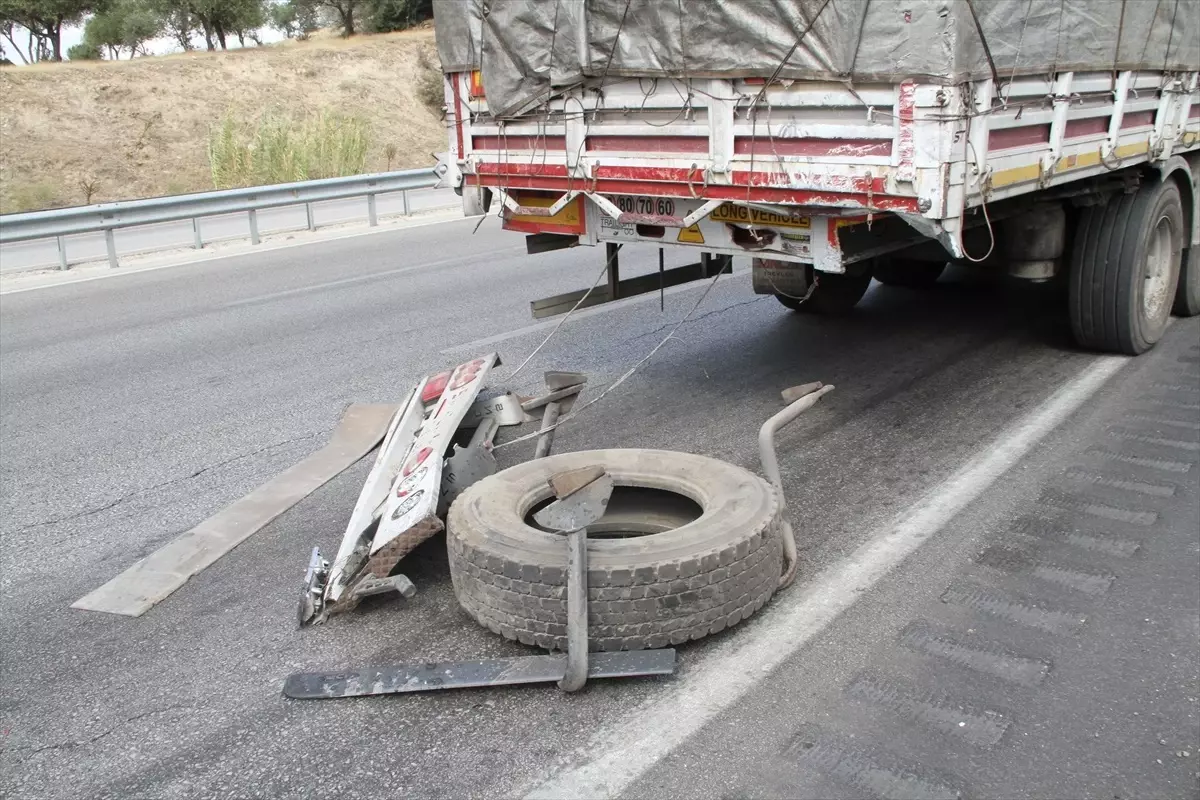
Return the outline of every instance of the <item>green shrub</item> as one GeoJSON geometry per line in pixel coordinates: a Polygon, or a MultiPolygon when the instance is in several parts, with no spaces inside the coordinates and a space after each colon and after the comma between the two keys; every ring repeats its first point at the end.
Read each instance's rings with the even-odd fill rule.
{"type": "Polygon", "coordinates": [[[326,110],[299,120],[271,114],[265,115],[252,127],[240,125],[232,114],[227,114],[209,135],[208,152],[214,187],[219,189],[243,186],[264,185],[359,174],[364,171],[370,140],[369,126],[365,121],[326,110]]]}

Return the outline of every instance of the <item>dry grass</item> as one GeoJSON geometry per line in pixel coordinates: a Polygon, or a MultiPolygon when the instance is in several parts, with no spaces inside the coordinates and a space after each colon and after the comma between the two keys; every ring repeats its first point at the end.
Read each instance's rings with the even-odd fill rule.
{"type": "Polygon", "coordinates": [[[249,131],[259,129],[263,120],[351,118],[366,122],[367,149],[364,172],[431,165],[433,153],[447,149],[446,135],[438,113],[419,97],[424,61],[436,63],[431,30],[350,38],[325,38],[222,53],[189,53],[130,61],[50,64],[0,70],[0,213],[52,206],[99,202],[213,189],[213,177],[208,156],[210,137],[228,117],[249,131]]]}

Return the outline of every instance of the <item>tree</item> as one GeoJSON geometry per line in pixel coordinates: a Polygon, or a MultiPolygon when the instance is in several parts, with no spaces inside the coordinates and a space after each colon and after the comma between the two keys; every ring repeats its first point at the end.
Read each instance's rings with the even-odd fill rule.
{"type": "Polygon", "coordinates": [[[281,32],[286,38],[304,40],[314,31],[319,29],[318,13],[314,3],[303,0],[286,0],[286,2],[276,3],[271,6],[269,12],[270,25],[281,32]]]}
{"type": "Polygon", "coordinates": [[[94,60],[101,60],[103,56],[100,48],[84,41],[69,48],[67,52],[68,59],[71,61],[94,60]]]}
{"type": "Polygon", "coordinates": [[[432,0],[366,0],[367,4],[365,27],[372,32],[387,32],[407,29],[432,16],[432,0]]]}
{"type": "Polygon", "coordinates": [[[12,34],[15,26],[24,27],[32,38],[28,60],[62,60],[61,36],[64,24],[79,24],[86,13],[95,9],[99,0],[0,0],[0,31],[5,29],[9,32],[8,40],[16,47],[12,34]]]}
{"type": "Polygon", "coordinates": [[[146,42],[159,36],[164,28],[164,20],[159,11],[142,0],[114,0],[111,4],[88,19],[84,29],[84,43],[99,50],[104,49],[112,59],[119,59],[123,50],[127,51],[130,58],[139,53],[145,53],[146,42]]]}
{"type": "Polygon", "coordinates": [[[227,49],[227,35],[237,35],[242,44],[247,37],[257,42],[255,31],[265,25],[267,21],[264,0],[174,0],[181,3],[190,13],[203,32],[207,49],[211,51],[216,49],[216,43],[223,49],[227,49]]]}

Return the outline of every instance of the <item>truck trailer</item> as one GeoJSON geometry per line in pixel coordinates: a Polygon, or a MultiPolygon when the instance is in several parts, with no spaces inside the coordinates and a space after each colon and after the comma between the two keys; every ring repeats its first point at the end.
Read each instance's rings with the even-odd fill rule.
{"type": "Polygon", "coordinates": [[[526,234],[530,254],[583,245],[606,245],[609,281],[596,289],[533,303],[535,317],[720,273],[735,256],[751,256],[753,288],[799,313],[836,314],[855,306],[872,281],[919,288],[934,284],[948,263],[975,264],[1025,280],[1063,282],[1073,334],[1082,347],[1117,353],[1140,354],[1161,338],[1171,314],[1200,314],[1200,85],[1200,0],[442,0],[434,0],[436,39],[444,76],[449,152],[439,168],[470,214],[486,213],[496,201],[506,229],[526,234]],[[629,241],[694,250],[700,263],[645,280],[619,278],[618,248],[629,241]]]}

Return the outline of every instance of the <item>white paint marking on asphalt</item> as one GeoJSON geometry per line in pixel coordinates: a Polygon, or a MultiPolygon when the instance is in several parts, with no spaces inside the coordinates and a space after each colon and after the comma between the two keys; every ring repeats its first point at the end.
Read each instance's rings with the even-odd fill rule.
{"type": "MultiPolygon", "coordinates": [[[[300,287],[237,300],[224,304],[223,308],[228,308],[263,302],[339,286],[353,284],[458,263],[466,264],[476,259],[474,255],[463,256],[392,269],[379,272],[300,287]]],[[[497,256],[510,252],[524,252],[525,248],[521,246],[493,251],[492,255],[497,256]]]]}
{"type": "MultiPolygon", "coordinates": [[[[443,355],[456,355],[466,352],[474,353],[491,345],[520,337],[556,326],[560,321],[560,316],[555,316],[517,329],[446,348],[439,351],[443,355]]],[[[572,321],[607,313],[660,298],[659,291],[645,294],[618,300],[579,310],[570,317],[572,321]]],[[[710,283],[711,279],[698,280],[666,289],[661,295],[668,296],[705,287],[710,283]]],[[[736,268],[726,274],[730,280],[749,274],[749,270],[736,268]]]]}
{"type": "Polygon", "coordinates": [[[1044,404],[1003,431],[996,440],[849,556],[818,574],[802,592],[775,602],[744,634],[733,636],[717,648],[666,697],[650,701],[598,737],[588,749],[596,755],[584,763],[569,767],[541,782],[528,793],[527,800],[614,797],[627,789],[635,780],[745,694],[852,605],[881,578],[919,548],[1099,390],[1126,362],[1125,357],[1102,357],[1050,397],[1044,404]]]}

